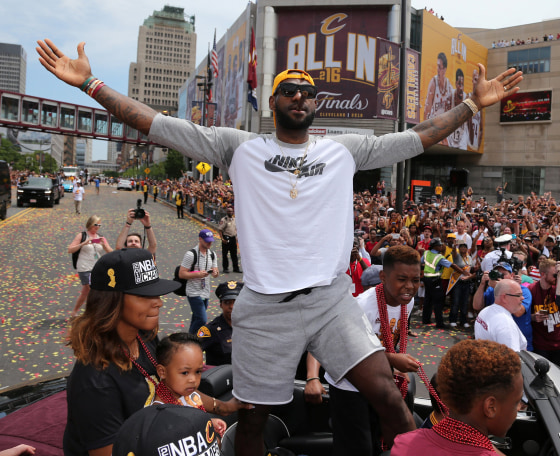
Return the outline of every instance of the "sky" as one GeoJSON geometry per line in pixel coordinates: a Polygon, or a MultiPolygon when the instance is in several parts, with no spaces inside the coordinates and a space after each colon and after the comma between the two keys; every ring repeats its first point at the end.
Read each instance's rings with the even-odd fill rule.
{"type": "MultiPolygon", "coordinates": [[[[50,38],[65,53],[73,58],[77,56],[76,47],[81,40],[86,42],[85,50],[92,66],[93,74],[121,93],[127,93],[129,64],[135,62],[139,25],[156,10],[160,10],[166,5],[184,7],[186,15],[195,15],[195,30],[197,34],[197,65],[206,55],[216,28],[217,40],[226,33],[227,29],[246,9],[247,0],[211,0],[192,2],[173,0],[98,0],[94,1],[72,0],[43,1],[39,0],[0,0],[0,17],[2,21],[0,28],[0,42],[22,45],[27,53],[27,74],[26,93],[31,95],[89,106],[99,106],[93,100],[75,88],[65,85],[44,69],[37,60],[36,43],[38,39],[50,38]]],[[[455,27],[501,28],[559,18],[560,8],[558,0],[535,0],[530,3],[519,0],[511,0],[505,3],[494,0],[473,0],[461,3],[449,0],[433,0],[429,2],[412,0],[412,7],[420,9],[426,6],[445,18],[445,22],[455,27]]],[[[95,140],[93,159],[105,159],[106,143],[95,140]]],[[[556,35],[560,30],[550,30],[556,35]]]]}

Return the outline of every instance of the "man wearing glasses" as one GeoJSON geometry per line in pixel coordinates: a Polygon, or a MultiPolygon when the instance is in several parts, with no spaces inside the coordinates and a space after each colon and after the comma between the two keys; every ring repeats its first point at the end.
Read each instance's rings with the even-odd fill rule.
{"type": "Polygon", "coordinates": [[[514,320],[512,315],[520,311],[523,307],[522,302],[524,298],[520,284],[513,280],[509,279],[502,279],[496,285],[494,292],[495,300],[494,304],[484,308],[479,314],[476,319],[475,326],[475,339],[491,340],[505,345],[517,352],[527,349],[527,342],[525,337],[514,320]]]}
{"type": "Polygon", "coordinates": [[[82,89],[125,123],[145,134],[154,142],[176,149],[193,159],[210,163],[228,171],[234,185],[239,247],[243,258],[245,286],[239,296],[232,316],[234,395],[237,399],[256,405],[252,410],[240,410],[235,445],[237,455],[261,455],[264,451],[263,431],[271,406],[289,403],[292,399],[294,374],[302,353],[307,349],[319,360],[335,381],[346,378],[366,397],[383,418],[382,429],[386,444],[391,444],[395,435],[415,428],[414,421],[394,384],[390,368],[381,345],[348,291],[351,281],[345,273],[353,239],[352,179],[357,171],[388,166],[420,154],[427,148],[445,138],[482,108],[489,106],[518,91],[523,75],[511,69],[488,81],[484,67],[480,65],[480,80],[475,93],[458,106],[405,132],[381,136],[343,135],[331,138],[313,137],[308,134],[317,109],[317,89],[311,76],[303,70],[285,70],[275,77],[269,103],[276,125],[275,134],[259,134],[225,128],[204,128],[184,120],[161,115],[148,106],[118,93],[93,76],[82,42],[78,46],[78,59],[72,61],[48,39],[37,48],[43,66],[66,83],[82,89]],[[321,243],[312,242],[320,237],[321,243]]]}

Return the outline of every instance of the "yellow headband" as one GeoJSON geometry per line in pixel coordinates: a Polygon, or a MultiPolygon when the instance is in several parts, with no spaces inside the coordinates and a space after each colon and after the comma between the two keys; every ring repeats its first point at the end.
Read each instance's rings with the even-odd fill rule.
{"type": "Polygon", "coordinates": [[[303,79],[309,82],[310,84],[315,85],[313,80],[311,76],[306,72],[302,70],[296,69],[289,69],[280,73],[275,77],[272,91],[272,95],[274,95],[276,91],[279,84],[283,81],[287,79],[303,79]]]}

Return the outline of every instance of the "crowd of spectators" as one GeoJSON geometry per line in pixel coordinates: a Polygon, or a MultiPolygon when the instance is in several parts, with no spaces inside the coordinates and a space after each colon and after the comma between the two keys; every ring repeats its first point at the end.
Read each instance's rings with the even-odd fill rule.
{"type": "Polygon", "coordinates": [[[485,244],[484,240],[492,240],[504,234],[513,234],[513,248],[523,249],[529,255],[528,266],[535,266],[538,260],[537,251],[546,253],[547,258],[551,253],[545,244],[548,238],[560,239],[560,208],[549,192],[539,196],[533,192],[527,197],[520,195],[514,198],[510,195],[492,205],[485,197],[463,196],[458,207],[455,197],[445,196],[417,204],[407,199],[404,203],[403,214],[396,212],[394,198],[390,195],[373,195],[368,191],[354,193],[354,226],[357,234],[365,239],[366,249],[371,253],[377,242],[393,234],[399,234],[399,242],[407,244],[421,251],[425,250],[425,239],[437,237],[444,239],[446,235],[464,229],[466,241],[471,254],[484,257],[482,251],[491,247],[491,243],[485,244]]]}
{"type": "MultiPolygon", "coordinates": [[[[354,225],[356,237],[363,248],[359,250],[372,265],[382,264],[384,252],[391,246],[402,244],[417,249],[422,256],[426,251],[438,252],[453,265],[444,267],[450,273],[440,272],[443,291],[449,293],[451,312],[449,319],[450,326],[457,327],[457,309],[461,310],[460,326],[470,327],[475,317],[474,310],[480,310],[480,306],[472,306],[473,297],[481,282],[484,286],[488,280],[488,272],[494,268],[507,270],[514,277],[527,286],[534,281],[539,282],[544,259],[554,263],[560,259],[560,207],[550,193],[540,195],[518,196],[504,195],[499,202],[491,203],[484,197],[473,197],[470,187],[457,204],[456,198],[448,196],[434,196],[421,203],[406,200],[403,205],[403,214],[397,212],[393,196],[373,194],[368,191],[354,193],[354,225]],[[452,290],[448,285],[456,265],[468,270],[468,276],[461,278],[459,287],[452,290]],[[499,263],[499,258],[511,258],[512,254],[520,260],[521,266],[512,273],[512,265],[499,263]],[[468,321],[465,315],[468,310],[468,321]]],[[[424,303],[422,287],[417,297],[420,307],[424,303]]],[[[530,325],[531,312],[527,310],[527,317],[530,325]]],[[[441,321],[438,328],[448,328],[441,321]]],[[[352,277],[355,284],[360,279],[352,277]]]]}
{"type": "MultiPolygon", "coordinates": [[[[183,196],[183,203],[187,208],[188,212],[193,213],[197,210],[197,204],[207,204],[225,209],[226,207],[234,205],[234,199],[233,188],[229,180],[224,181],[222,175],[218,176],[212,181],[198,181],[186,175],[178,179],[154,180],[147,180],[149,194],[174,205],[180,191],[183,196]]],[[[138,181],[139,186],[143,187],[144,181],[138,181]]]]}
{"type": "MultiPolygon", "coordinates": [[[[536,37],[528,37],[526,40],[518,38],[516,39],[506,40],[502,39],[497,42],[493,41],[491,47],[492,49],[523,45],[530,44],[535,44],[541,42],[540,38],[536,37]]],[[[542,38],[543,42],[551,41],[560,39],[560,33],[558,33],[555,38],[553,33],[545,34],[542,38]]]]}

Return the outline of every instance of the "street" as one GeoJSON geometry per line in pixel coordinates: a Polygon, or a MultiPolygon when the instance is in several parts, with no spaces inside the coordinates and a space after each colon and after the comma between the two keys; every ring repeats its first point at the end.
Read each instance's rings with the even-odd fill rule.
{"type": "MultiPolygon", "coordinates": [[[[120,190],[103,184],[99,195],[95,195],[95,187],[89,185],[84,188],[86,192],[81,215],[75,215],[72,196],[69,192],[55,208],[15,208],[15,197],[7,220],[0,222],[0,333],[2,348],[0,359],[0,389],[35,380],[67,375],[72,368],[73,352],[65,343],[70,313],[81,288],[76,271],[72,268],[71,257],[67,252],[67,247],[75,235],[84,229],[87,218],[95,214],[101,217],[102,226],[99,232],[109,240],[110,245],[114,247],[118,233],[124,224],[127,210],[136,206],[136,201],[143,193],[120,190]]],[[[164,204],[150,199],[144,207],[150,213],[152,225],[158,242],[157,261],[161,277],[171,279],[175,268],[181,261],[185,252],[196,245],[202,224],[187,217],[183,220],[177,219],[175,210],[164,204]]],[[[429,378],[435,371],[440,358],[450,346],[468,336],[472,332],[443,330],[421,326],[415,314],[411,327],[418,334],[418,338],[409,338],[408,352],[422,362],[429,378]]],[[[191,312],[186,298],[171,294],[163,297],[164,305],[160,314],[160,335],[188,329],[191,312]]],[[[228,280],[242,280],[241,274],[231,273],[212,280],[212,294],[208,313],[210,321],[221,312],[213,292],[219,283],[228,280]]],[[[221,271],[221,246],[218,240],[214,245],[221,271]]],[[[425,389],[417,379],[417,395],[427,397],[425,389]]],[[[142,232],[142,225],[135,221],[130,232],[142,232]]]]}

